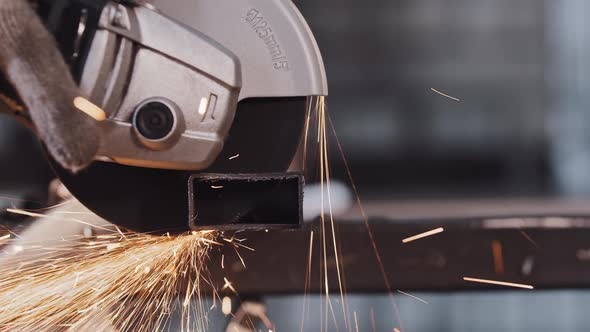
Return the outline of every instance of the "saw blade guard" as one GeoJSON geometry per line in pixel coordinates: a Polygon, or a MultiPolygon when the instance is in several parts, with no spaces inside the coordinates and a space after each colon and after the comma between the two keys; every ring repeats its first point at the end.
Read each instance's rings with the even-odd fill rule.
{"type": "MultiPolygon", "coordinates": [[[[109,117],[101,126],[103,137],[98,159],[130,166],[187,171],[204,171],[216,166],[223,154],[231,129],[246,122],[236,120],[236,111],[242,104],[251,100],[288,98],[327,95],[327,82],[322,58],[316,42],[307,24],[293,3],[287,0],[261,1],[226,0],[168,0],[154,2],[148,6],[132,6],[109,2],[103,11],[80,80],[81,89],[89,96],[90,100],[104,108],[109,117]]],[[[256,120],[272,125],[272,117],[266,115],[256,120]]]]}
{"type": "Polygon", "coordinates": [[[239,98],[241,100],[258,97],[328,96],[327,78],[321,53],[311,30],[297,7],[289,0],[153,0],[153,5],[163,13],[199,31],[217,41],[236,55],[242,64],[242,87],[239,98]]]}
{"type": "MultiPolygon", "coordinates": [[[[288,169],[300,143],[310,102],[310,97],[328,95],[327,82],[322,58],[315,40],[307,24],[292,2],[284,0],[262,1],[240,0],[164,0],[153,2],[153,8],[147,8],[198,32],[203,40],[210,39],[225,54],[232,54],[239,64],[241,83],[237,98],[237,109],[221,151],[209,167],[198,169],[163,167],[139,167],[130,163],[96,162],[87,169],[74,175],[56,166],[59,176],[68,189],[88,208],[107,220],[125,228],[142,232],[182,232],[191,229],[187,196],[188,180],[197,173],[246,174],[283,173],[288,169]]],[[[173,94],[167,94],[165,99],[155,99],[172,110],[184,107],[176,102],[173,94]]],[[[153,98],[142,104],[151,111],[153,98]]],[[[129,39],[139,43],[145,39],[131,35],[129,39]]],[[[188,64],[190,59],[183,56],[183,61],[188,64]]],[[[143,9],[136,11],[149,15],[143,9]]],[[[156,149],[151,154],[162,153],[156,149]]],[[[156,70],[158,66],[147,66],[156,70]]],[[[186,119],[187,113],[181,112],[186,119]]],[[[196,148],[193,153],[200,153],[196,148]]]]}

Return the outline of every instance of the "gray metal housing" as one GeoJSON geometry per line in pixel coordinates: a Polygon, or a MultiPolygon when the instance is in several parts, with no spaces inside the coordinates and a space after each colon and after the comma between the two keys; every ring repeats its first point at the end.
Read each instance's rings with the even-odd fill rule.
{"type": "Polygon", "coordinates": [[[239,98],[241,100],[252,97],[324,96],[328,94],[327,79],[321,54],[312,32],[301,14],[291,0],[153,0],[152,4],[165,14],[186,24],[210,37],[231,51],[239,58],[242,65],[242,87],[239,98]]]}
{"type": "Polygon", "coordinates": [[[254,97],[301,97],[327,94],[327,82],[322,58],[312,33],[296,7],[288,0],[259,1],[243,0],[167,0],[144,6],[125,6],[114,2],[107,5],[103,12],[81,80],[81,87],[91,100],[105,109],[109,119],[101,124],[102,140],[98,159],[133,166],[182,170],[202,170],[208,168],[222,151],[238,105],[238,101],[254,97]],[[131,121],[138,106],[153,98],[170,101],[176,114],[175,131],[164,141],[150,141],[138,134],[131,121]]]}
{"type": "Polygon", "coordinates": [[[102,138],[99,159],[134,166],[183,170],[199,170],[208,168],[223,149],[224,142],[234,119],[241,83],[240,61],[232,52],[207,36],[148,8],[140,7],[128,7],[111,2],[104,9],[81,80],[81,88],[93,102],[104,108],[108,114],[108,120],[100,124],[102,138]],[[174,131],[167,139],[151,141],[138,134],[131,123],[137,108],[153,98],[167,101],[175,111],[174,131]]]}

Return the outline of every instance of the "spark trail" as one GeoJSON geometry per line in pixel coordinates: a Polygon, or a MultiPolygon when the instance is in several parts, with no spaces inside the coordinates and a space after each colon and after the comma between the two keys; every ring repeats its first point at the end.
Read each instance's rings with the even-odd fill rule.
{"type": "MultiPolygon", "coordinates": [[[[332,209],[331,184],[331,173],[329,147],[329,137],[328,130],[332,130],[332,136],[336,142],[336,146],[344,164],[346,170],[358,204],[364,213],[363,207],[350,169],[330,118],[328,114],[325,97],[317,97],[309,102],[304,141],[303,166],[307,178],[311,177],[309,171],[305,169],[308,164],[308,159],[318,163],[318,167],[321,193],[321,209],[319,233],[320,243],[319,247],[320,259],[319,265],[322,294],[325,302],[321,305],[319,312],[322,318],[321,331],[331,331],[328,321],[331,314],[334,327],[336,331],[340,330],[333,305],[330,285],[335,277],[339,293],[339,302],[345,330],[351,332],[355,329],[354,314],[348,309],[348,298],[346,291],[344,268],[340,246],[339,236],[332,209]],[[328,266],[334,266],[335,276],[329,275],[328,266]],[[313,143],[315,134],[317,129],[317,141],[313,143]],[[314,155],[316,159],[309,159],[314,155]]],[[[395,316],[401,325],[398,309],[389,281],[386,275],[382,260],[370,227],[367,216],[363,213],[365,225],[373,247],[375,255],[384,278],[384,282],[389,292],[395,316]]],[[[314,247],[310,242],[308,267],[304,292],[306,297],[311,283],[310,274],[314,247]]],[[[302,316],[301,331],[305,330],[305,319],[308,312],[305,298],[302,316]]],[[[310,239],[313,243],[313,232],[310,239]]]]}
{"type": "Polygon", "coordinates": [[[182,320],[181,331],[207,331],[206,311],[200,287],[207,282],[204,264],[211,246],[219,245],[214,232],[191,233],[180,236],[156,236],[137,234],[122,234],[116,231],[111,234],[99,236],[88,239],[82,237],[56,243],[49,246],[32,243],[25,244],[23,250],[27,251],[28,259],[22,260],[16,257],[5,260],[0,271],[0,331],[79,331],[89,329],[100,331],[157,331],[166,330],[172,314],[181,312],[182,320]]]}
{"type": "MultiPolygon", "coordinates": [[[[348,313],[346,308],[345,289],[343,279],[343,269],[341,262],[336,226],[333,216],[331,190],[331,181],[327,132],[326,128],[326,108],[325,97],[321,96],[309,100],[304,140],[303,163],[304,172],[310,154],[317,154],[317,159],[313,160],[318,163],[321,196],[320,201],[320,221],[319,238],[321,242],[319,247],[321,272],[320,277],[325,301],[320,309],[323,320],[321,331],[327,331],[331,330],[327,320],[331,316],[335,329],[339,329],[333,304],[331,299],[330,288],[330,275],[327,267],[333,264],[335,267],[339,292],[339,298],[345,327],[348,328],[348,313]],[[309,135],[313,132],[318,136],[314,146],[310,150],[308,144],[312,141],[309,135]],[[312,117],[316,121],[311,121],[312,117]]],[[[304,293],[306,298],[311,282],[310,277],[313,249],[313,231],[310,237],[309,259],[304,293]]],[[[306,300],[305,297],[301,330],[305,330],[306,300]]]]}

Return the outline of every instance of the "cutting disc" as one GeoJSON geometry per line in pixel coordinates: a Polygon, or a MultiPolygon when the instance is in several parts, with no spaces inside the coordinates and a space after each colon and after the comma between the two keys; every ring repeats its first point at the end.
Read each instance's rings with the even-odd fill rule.
{"type": "MultiPolygon", "coordinates": [[[[188,178],[195,172],[161,170],[126,166],[107,162],[96,162],[79,174],[74,175],[54,164],[59,177],[72,194],[94,213],[117,225],[139,232],[176,233],[190,230],[188,223],[188,196],[187,192],[188,178]]],[[[290,98],[262,98],[248,99],[240,102],[233,125],[223,150],[212,167],[206,173],[251,173],[282,172],[288,168],[300,142],[306,115],[307,97],[292,97],[290,98]]]]}

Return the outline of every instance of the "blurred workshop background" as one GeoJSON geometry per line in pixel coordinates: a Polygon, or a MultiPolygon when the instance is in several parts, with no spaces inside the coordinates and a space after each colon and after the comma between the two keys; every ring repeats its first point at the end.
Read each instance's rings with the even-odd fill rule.
{"type": "MultiPolygon", "coordinates": [[[[310,24],[323,53],[330,83],[329,110],[363,198],[367,201],[387,201],[394,205],[396,201],[467,199],[538,199],[564,197],[581,199],[590,195],[590,19],[590,1],[580,0],[297,0],[297,4],[310,24]],[[437,93],[432,88],[461,100],[457,101],[437,93]]],[[[416,295],[429,301],[430,306],[400,295],[400,307],[409,331],[583,331],[590,325],[584,309],[590,295],[585,291],[543,291],[534,293],[476,293],[446,294],[420,293],[416,295]]],[[[0,116],[0,196],[12,198],[0,201],[0,207],[46,201],[51,174],[33,137],[9,118],[0,116]]],[[[372,331],[368,308],[374,309],[378,331],[391,330],[391,313],[386,295],[351,296],[350,305],[359,309],[361,331],[372,331]]],[[[279,331],[299,331],[302,296],[269,298],[267,305],[279,331]]],[[[345,180],[343,164],[334,161],[335,175],[345,180]]],[[[310,330],[321,325],[321,317],[307,321],[310,330]]],[[[339,159],[336,148],[332,148],[333,160],[339,159]]],[[[590,208],[583,199],[582,208],[590,208]]]]}
{"type": "Polygon", "coordinates": [[[361,2],[353,0],[298,1],[315,34],[323,52],[330,83],[329,108],[358,182],[366,195],[410,197],[488,196],[541,196],[559,194],[590,194],[590,100],[587,95],[590,85],[590,22],[586,20],[590,4],[583,0],[548,1],[528,0],[374,0],[361,2]],[[457,102],[432,92],[432,88],[461,99],[457,102]]]}
{"type": "MultiPolygon", "coordinates": [[[[503,207],[519,201],[532,204],[533,211],[543,206],[566,211],[588,210],[590,189],[590,54],[590,2],[583,0],[540,1],[536,0],[299,0],[299,5],[313,30],[323,53],[330,83],[329,110],[369,213],[379,211],[393,218],[415,213],[417,209],[442,206],[435,204],[405,204],[411,211],[401,208],[401,202],[451,200],[459,201],[498,200],[503,207]],[[434,92],[432,88],[461,100],[455,101],[434,92]],[[386,201],[382,204],[371,204],[372,201],[386,201]]],[[[438,294],[432,293],[414,294],[429,301],[428,305],[402,295],[397,296],[403,321],[408,331],[585,331],[590,324],[583,309],[589,294],[586,290],[560,291],[438,294]]],[[[387,295],[366,295],[350,299],[350,308],[356,308],[362,331],[391,331],[391,307],[387,295]],[[375,312],[376,322],[371,322],[370,310],[375,312]]],[[[269,306],[284,330],[296,330],[300,327],[299,315],[286,315],[300,310],[301,298],[273,299],[269,306]]],[[[307,326],[321,326],[321,317],[317,317],[307,326]]],[[[337,175],[344,180],[346,175],[340,163],[337,175]]],[[[450,206],[461,209],[470,209],[461,203],[450,206]]],[[[493,204],[479,211],[495,211],[493,204]]],[[[332,160],[340,159],[334,148],[332,160]]]]}

